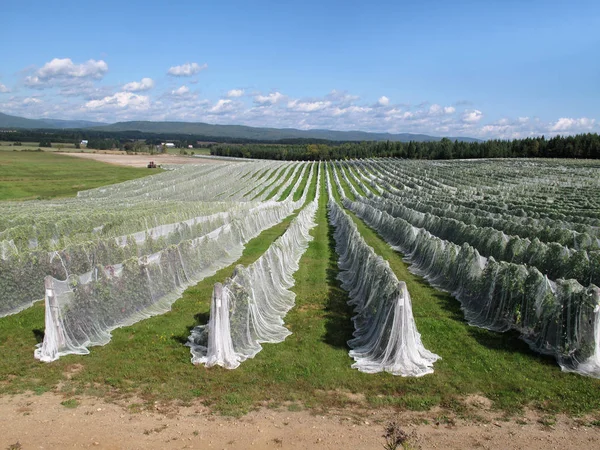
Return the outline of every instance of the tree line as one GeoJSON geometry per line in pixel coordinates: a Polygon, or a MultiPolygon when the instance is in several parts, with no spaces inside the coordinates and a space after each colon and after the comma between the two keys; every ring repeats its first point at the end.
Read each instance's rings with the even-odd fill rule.
{"type": "Polygon", "coordinates": [[[600,159],[600,135],[593,133],[571,136],[558,136],[547,139],[543,136],[532,138],[509,140],[492,140],[476,142],[452,141],[446,137],[439,141],[421,142],[392,142],[388,141],[372,142],[349,142],[338,144],[244,144],[240,145],[222,144],[211,145],[211,155],[249,158],[286,160],[323,160],[353,158],[384,157],[395,157],[411,159],[451,159],[484,158],[511,158],[532,157],[600,159]]]}
{"type": "Polygon", "coordinates": [[[144,147],[156,146],[163,142],[174,142],[176,147],[185,148],[191,145],[195,148],[209,148],[212,155],[247,158],[289,160],[322,160],[352,158],[383,157],[396,157],[412,159],[446,159],[522,157],[575,158],[600,159],[600,136],[595,133],[582,134],[573,136],[558,136],[547,139],[543,136],[531,138],[510,140],[493,140],[474,142],[455,141],[445,138],[438,141],[416,142],[367,141],[363,142],[339,142],[320,139],[288,139],[277,141],[259,141],[247,139],[234,139],[209,136],[170,134],[156,134],[136,131],[110,132],[109,131],[79,130],[10,130],[10,132],[0,132],[0,140],[18,142],[40,142],[40,146],[50,146],[50,143],[69,143],[77,145],[82,140],[89,140],[88,148],[101,149],[119,149],[129,151],[139,151],[144,147]]]}

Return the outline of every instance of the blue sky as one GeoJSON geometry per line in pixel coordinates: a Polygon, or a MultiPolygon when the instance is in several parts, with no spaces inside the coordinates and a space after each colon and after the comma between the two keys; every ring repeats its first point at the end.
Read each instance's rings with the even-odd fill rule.
{"type": "Polygon", "coordinates": [[[436,135],[466,135],[484,138],[600,132],[600,1],[509,0],[499,1],[306,1],[290,3],[279,1],[181,1],[173,2],[111,1],[2,1],[0,36],[0,112],[27,117],[75,118],[111,122],[126,120],[176,120],[259,126],[426,133],[436,135]]]}

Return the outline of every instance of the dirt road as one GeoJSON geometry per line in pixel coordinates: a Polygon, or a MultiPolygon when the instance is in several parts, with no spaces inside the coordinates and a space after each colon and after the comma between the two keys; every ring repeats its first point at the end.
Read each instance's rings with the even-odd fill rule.
{"type": "Polygon", "coordinates": [[[0,397],[0,449],[39,449],[91,448],[104,449],[250,449],[381,449],[384,442],[383,435],[385,423],[396,419],[409,437],[410,448],[467,449],[569,449],[596,448],[600,439],[600,429],[560,416],[551,420],[531,412],[504,422],[500,413],[489,409],[485,401],[473,406],[477,419],[468,421],[453,417],[451,413],[437,409],[426,412],[394,412],[390,410],[360,410],[354,409],[331,411],[324,416],[306,411],[292,412],[286,408],[257,410],[239,419],[214,415],[200,403],[190,406],[155,405],[152,411],[139,410],[135,399],[119,404],[106,403],[96,398],[78,396],[69,401],[59,394],[47,393],[40,395],[29,394],[0,397]]]}
{"type": "Polygon", "coordinates": [[[113,152],[109,153],[94,153],[56,152],[59,154],[87,159],[91,159],[111,164],[134,167],[147,167],[148,162],[153,161],[158,165],[179,164],[220,164],[230,161],[213,158],[191,157],[165,154],[161,155],[130,155],[113,152]]]}

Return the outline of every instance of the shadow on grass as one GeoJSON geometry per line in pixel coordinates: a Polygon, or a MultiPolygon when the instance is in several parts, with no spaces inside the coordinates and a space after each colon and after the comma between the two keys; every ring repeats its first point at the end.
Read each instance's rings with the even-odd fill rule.
{"type": "MultiPolygon", "coordinates": [[[[553,356],[541,354],[531,349],[529,345],[522,338],[520,333],[515,330],[509,330],[505,332],[494,331],[471,325],[466,322],[460,301],[453,296],[448,292],[437,289],[433,286],[424,278],[411,272],[416,283],[425,288],[434,291],[431,296],[436,299],[440,307],[449,314],[447,317],[454,321],[460,322],[466,325],[468,334],[479,344],[489,349],[521,354],[538,362],[550,366],[556,366],[557,362],[553,356]]],[[[405,259],[404,255],[397,251],[395,252],[402,257],[403,262],[410,267],[410,262],[405,259]]]]}
{"type": "Polygon", "coordinates": [[[330,252],[330,256],[327,271],[327,280],[329,287],[328,299],[325,309],[325,324],[326,332],[324,338],[324,342],[333,347],[344,348],[348,348],[347,341],[352,338],[352,334],[354,330],[353,324],[351,320],[353,313],[352,308],[347,304],[348,298],[347,294],[341,287],[341,282],[336,278],[339,272],[337,264],[338,256],[335,250],[335,241],[333,236],[334,228],[328,223],[328,243],[330,252]]]}
{"type": "Polygon", "coordinates": [[[37,343],[42,343],[44,339],[45,335],[44,331],[40,329],[33,329],[32,332],[34,336],[37,343]]]}
{"type": "Polygon", "coordinates": [[[176,335],[172,336],[173,340],[183,345],[188,344],[188,338],[191,334],[192,330],[199,325],[207,325],[209,321],[210,317],[210,312],[202,312],[204,313],[199,313],[194,316],[195,323],[192,325],[187,327],[187,333],[184,335],[176,335]]]}

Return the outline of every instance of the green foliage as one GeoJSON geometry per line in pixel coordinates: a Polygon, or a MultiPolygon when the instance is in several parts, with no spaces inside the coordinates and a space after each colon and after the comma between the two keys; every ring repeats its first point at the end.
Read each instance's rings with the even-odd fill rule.
{"type": "Polygon", "coordinates": [[[79,404],[79,403],[76,399],[72,398],[61,402],[61,404],[65,407],[71,409],[73,409],[80,405],[79,404]]]}
{"type": "Polygon", "coordinates": [[[307,144],[272,144],[250,143],[241,145],[217,144],[211,147],[211,154],[221,156],[230,156],[234,157],[283,160],[337,160],[351,158],[394,157],[413,159],[439,159],[539,157],[562,158],[581,158],[596,159],[600,158],[600,135],[589,133],[573,136],[557,136],[547,140],[543,137],[512,140],[492,140],[481,142],[468,142],[444,138],[439,141],[413,142],[368,141],[358,142],[307,144]]]}

